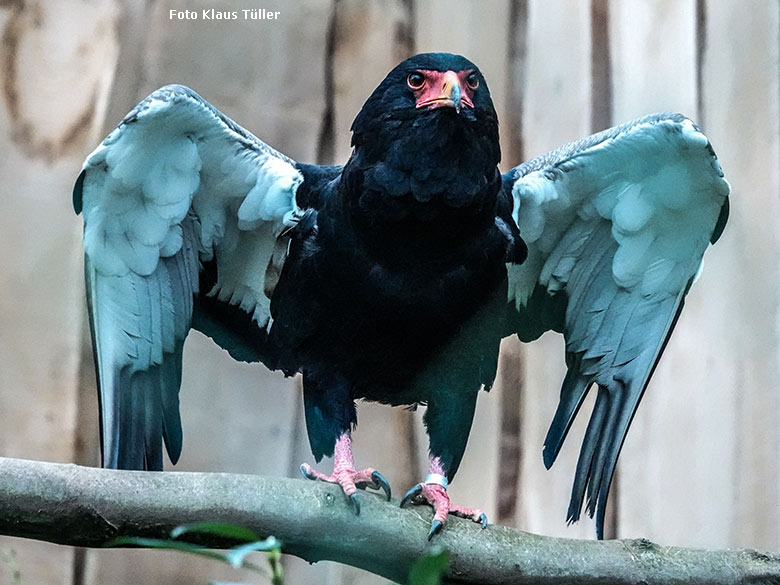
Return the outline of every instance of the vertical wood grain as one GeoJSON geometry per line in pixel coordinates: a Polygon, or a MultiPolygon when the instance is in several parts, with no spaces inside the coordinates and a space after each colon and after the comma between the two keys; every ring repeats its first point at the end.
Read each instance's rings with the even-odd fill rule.
{"type": "MultiPolygon", "coordinates": [[[[510,18],[510,2],[505,0],[482,2],[478,0],[465,0],[455,3],[444,0],[419,1],[417,8],[416,47],[417,52],[447,52],[464,55],[478,66],[485,77],[500,121],[507,118],[507,101],[503,98],[507,94],[508,72],[508,62],[507,53],[510,18]]],[[[501,138],[502,152],[507,153],[509,148],[508,135],[502,133],[501,138]]],[[[502,166],[507,169],[513,166],[512,161],[504,160],[502,166]]]]}
{"type": "Polygon", "coordinates": [[[496,431],[498,470],[495,489],[496,493],[496,514],[494,522],[504,525],[518,525],[518,494],[520,490],[524,457],[528,456],[523,440],[523,414],[525,387],[525,368],[523,351],[519,340],[513,335],[502,342],[499,357],[499,366],[493,391],[494,395],[493,399],[498,401],[499,406],[500,426],[496,431]]]}
{"type": "Polygon", "coordinates": [[[730,222],[721,240],[705,258],[703,275],[694,292],[701,295],[701,330],[706,336],[696,351],[696,359],[706,363],[695,391],[699,396],[697,403],[706,413],[712,398],[722,403],[725,411],[711,427],[708,438],[692,456],[695,472],[707,483],[696,490],[700,495],[705,489],[720,494],[717,501],[721,506],[707,506],[703,513],[718,516],[717,533],[700,540],[723,542],[729,546],[755,546],[776,551],[780,546],[780,395],[778,391],[780,327],[780,229],[780,61],[780,2],[764,0],[750,3],[748,12],[740,4],[707,2],[706,45],[703,75],[705,130],[713,143],[732,189],[730,222]],[[731,436],[732,451],[718,449],[723,435],[731,436]]]}
{"type": "MultiPolygon", "coordinates": [[[[324,46],[329,3],[325,0],[309,0],[292,5],[279,2],[265,3],[266,10],[280,10],[280,20],[192,21],[169,20],[169,10],[182,8],[178,3],[165,0],[154,4],[142,17],[136,35],[125,40],[135,45],[125,47],[118,77],[121,86],[133,91],[115,93],[111,112],[121,112],[107,125],[114,126],[120,116],[148,93],[167,83],[187,84],[231,118],[269,144],[297,160],[313,162],[324,103],[324,46]]],[[[290,461],[293,455],[298,388],[295,381],[269,371],[261,365],[237,363],[205,336],[192,331],[185,347],[181,401],[185,446],[177,470],[226,471],[284,475],[290,471],[290,461]]],[[[149,582],[202,579],[225,579],[232,571],[218,563],[198,562],[181,555],[118,551],[88,553],[87,566],[88,583],[136,583],[140,574],[149,582]]],[[[222,3],[219,10],[240,10],[247,7],[238,1],[222,3]]],[[[214,8],[213,2],[189,2],[187,9],[214,8]]],[[[247,574],[233,573],[233,578],[250,578],[247,574]]],[[[138,10],[137,5],[126,5],[128,11],[138,10]]]]}
{"type": "Polygon", "coordinates": [[[411,55],[410,40],[403,33],[411,27],[408,5],[401,0],[340,0],[335,3],[333,60],[334,112],[333,141],[334,164],[344,164],[351,153],[351,123],[367,98],[389,71],[403,59],[411,55]]]}
{"type": "MultiPolygon", "coordinates": [[[[524,358],[521,344],[516,337],[512,336],[502,342],[499,358],[499,367],[493,392],[498,404],[500,425],[496,431],[498,451],[498,473],[495,486],[497,502],[495,522],[502,524],[516,525],[518,521],[518,493],[521,486],[523,458],[527,456],[522,433],[525,380],[524,358]]],[[[506,82],[504,95],[495,97],[504,102],[505,116],[500,122],[504,145],[502,152],[506,167],[523,160],[525,150],[523,118],[525,110],[525,94],[523,90],[527,76],[528,35],[529,29],[528,0],[511,0],[509,4],[508,25],[506,42],[507,58],[506,82]]]]}
{"type": "MultiPolygon", "coordinates": [[[[0,202],[0,248],[0,368],[0,446],[5,456],[68,462],[74,458],[77,395],[83,289],[80,267],[80,224],[72,210],[70,190],[86,149],[97,139],[116,60],[117,44],[113,29],[117,13],[114,1],[97,0],[89,2],[6,2],[0,12],[2,93],[0,97],[0,202]]],[[[0,537],[0,583],[11,582],[10,568],[15,564],[23,583],[67,583],[73,578],[74,550],[36,542],[0,537]]]]}
{"type": "MultiPolygon", "coordinates": [[[[391,68],[414,51],[450,51],[466,55],[485,72],[500,119],[504,169],[596,130],[654,111],[679,110],[702,122],[733,188],[731,219],[722,239],[705,257],[703,275],[693,288],[676,331],[635,418],[618,466],[619,487],[611,499],[618,513],[608,515],[619,537],[648,537],[667,545],[780,547],[780,398],[776,384],[780,371],[780,233],[780,6],[776,1],[640,0],[633,2],[562,0],[428,0],[271,0],[263,7],[283,13],[279,22],[170,22],[167,10],[182,7],[172,0],[140,3],[104,0],[47,2],[1,2],[0,195],[0,363],[0,445],[5,456],[96,462],[97,418],[88,362],[79,366],[84,319],[80,226],[70,207],[70,187],[84,157],[137,101],[164,83],[185,83],[263,140],[299,161],[341,164],[349,157],[349,125],[368,95],[391,68]]],[[[499,381],[490,395],[482,395],[463,465],[451,490],[455,502],[480,506],[525,530],[574,537],[594,537],[590,521],[566,528],[565,517],[577,455],[592,400],[586,402],[552,471],[543,469],[541,445],[556,406],[564,370],[562,337],[549,333],[533,344],[504,343],[499,381]],[[503,436],[521,453],[517,494],[500,491],[499,439],[503,436]],[[511,432],[500,435],[503,420],[511,432]]],[[[301,409],[299,380],[286,380],[258,365],[236,364],[206,338],[194,333],[188,343],[182,394],[185,440],[180,468],[296,475],[299,462],[311,461],[301,409]]],[[[23,583],[116,584],[142,582],[179,583],[257,579],[215,564],[157,552],[74,550],[0,537],[0,585],[9,581],[8,551],[15,550],[23,583]]],[[[376,405],[361,405],[355,438],[356,462],[383,470],[398,496],[423,474],[427,441],[418,414],[376,405]]],[[[285,559],[289,583],[385,585],[364,572],[332,564],[285,559]]],[[[213,8],[213,3],[197,0],[188,9],[213,8]]],[[[247,8],[232,0],[220,9],[247,8]]]]}
{"type": "MultiPolygon", "coordinates": [[[[590,133],[590,16],[588,3],[571,0],[542,1],[529,1],[526,64],[526,75],[522,90],[524,94],[523,140],[526,160],[590,133]]],[[[549,472],[544,468],[541,455],[544,438],[557,405],[560,388],[565,372],[563,339],[559,334],[547,333],[538,340],[523,347],[523,358],[525,366],[521,427],[524,454],[518,495],[518,527],[543,534],[589,537],[593,535],[593,527],[587,520],[568,528],[565,522],[574,470],[585,422],[583,415],[589,412],[589,402],[584,405],[553,468],[549,472]]]]}
{"type": "MultiPolygon", "coordinates": [[[[721,344],[723,318],[712,321],[713,312],[722,312],[729,305],[716,303],[719,289],[724,290],[734,280],[711,269],[728,247],[733,225],[729,225],[723,240],[705,256],[703,277],[694,285],[676,329],[631,425],[618,468],[620,484],[618,522],[618,537],[644,536],[665,543],[706,546],[728,546],[729,511],[734,506],[739,427],[734,416],[733,370],[727,347],[721,344]]],[[[695,1],[638,2],[629,7],[619,2],[612,2],[610,29],[613,43],[614,119],[618,122],[656,111],[679,111],[695,117],[697,103],[696,80],[696,16],[695,1]]],[[[724,145],[714,136],[710,136],[718,152],[724,145]]],[[[731,177],[729,166],[724,164],[727,177],[731,177]]]]}

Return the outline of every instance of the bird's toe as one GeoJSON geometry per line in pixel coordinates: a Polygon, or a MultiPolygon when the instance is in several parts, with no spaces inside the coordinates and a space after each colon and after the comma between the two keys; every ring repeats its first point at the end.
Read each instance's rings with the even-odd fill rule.
{"type": "Polygon", "coordinates": [[[389,482],[381,473],[371,468],[358,471],[354,469],[338,469],[330,476],[314,470],[308,463],[303,463],[300,467],[301,474],[307,479],[338,484],[341,488],[358,515],[360,514],[360,503],[357,489],[364,489],[368,487],[383,491],[388,501],[391,497],[391,490],[389,482]]]}
{"type": "Polygon", "coordinates": [[[360,500],[358,495],[356,492],[349,495],[349,501],[353,507],[355,511],[356,515],[360,515],[361,507],[360,500]]]}
{"type": "Polygon", "coordinates": [[[472,521],[481,525],[484,530],[487,527],[488,521],[486,514],[479,508],[469,508],[452,504],[451,503],[449,511],[452,514],[464,518],[472,520],[472,521]]]}
{"type": "Polygon", "coordinates": [[[483,529],[487,527],[488,521],[487,517],[479,508],[468,508],[451,503],[446,488],[437,484],[428,484],[420,483],[412,487],[404,496],[401,501],[402,507],[409,503],[418,504],[427,504],[433,507],[434,515],[428,535],[429,540],[440,533],[450,514],[461,517],[467,518],[481,525],[483,529]]]}
{"type": "Polygon", "coordinates": [[[415,500],[422,494],[423,490],[423,484],[417,484],[409,489],[406,493],[401,500],[400,505],[402,507],[411,502],[413,503],[417,503],[415,500]]]}
{"type": "Polygon", "coordinates": [[[300,471],[303,477],[307,479],[324,481],[328,482],[332,482],[330,476],[327,476],[315,470],[307,463],[303,463],[300,467],[300,471]]]}
{"type": "Polygon", "coordinates": [[[378,471],[374,470],[371,475],[372,481],[371,487],[374,489],[382,489],[386,496],[387,501],[390,501],[391,497],[391,488],[389,483],[385,477],[378,471]]]}
{"type": "Polygon", "coordinates": [[[430,540],[441,531],[443,527],[443,523],[435,518],[432,523],[428,535],[428,540],[430,540]]]}

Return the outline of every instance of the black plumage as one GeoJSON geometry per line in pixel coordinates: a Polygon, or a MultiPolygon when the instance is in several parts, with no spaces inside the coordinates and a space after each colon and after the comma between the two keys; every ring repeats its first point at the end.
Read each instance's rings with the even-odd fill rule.
{"type": "MultiPolygon", "coordinates": [[[[307,421],[315,457],[332,454],[336,439],[355,422],[353,399],[364,398],[394,405],[426,402],[435,410],[438,401],[463,402],[462,409],[471,411],[480,383],[492,383],[500,332],[495,326],[482,334],[489,342],[473,339],[471,347],[437,356],[462,328],[464,319],[483,307],[497,290],[505,298],[505,262],[508,241],[494,223],[500,179],[497,168],[499,153],[496,115],[486,90],[467,117],[436,109],[420,113],[404,81],[409,73],[418,69],[439,70],[476,68],[465,60],[456,62],[442,55],[429,55],[410,60],[390,74],[371,96],[352,126],[354,153],[341,172],[322,190],[320,208],[296,229],[288,259],[270,309],[274,320],[268,343],[279,352],[279,362],[271,365],[287,372],[303,371],[307,421]],[[335,425],[322,423],[313,412],[328,412],[335,425]],[[422,375],[423,370],[434,367],[441,371],[422,375]],[[462,376],[449,373],[471,369],[462,376]]],[[[461,456],[459,448],[450,453],[446,450],[447,468],[454,474],[461,456]]],[[[451,430],[467,435],[468,427],[451,430]]],[[[304,186],[309,180],[304,166],[304,186]]]]}
{"type": "Polygon", "coordinates": [[[550,328],[566,335],[568,373],[545,447],[544,463],[551,466],[586,392],[595,382],[600,391],[578,464],[569,517],[578,519],[586,488],[589,513],[597,509],[599,535],[612,474],[628,425],[676,320],[705,247],[724,227],[728,188],[707,139],[682,115],[656,115],[607,131],[526,163],[501,176],[497,118],[486,82],[475,65],[461,56],[423,53],[402,62],[372,93],[352,124],[352,155],[343,167],[296,163],[267,146],[184,87],[167,86],[140,103],[87,161],[73,193],[76,210],[84,209],[88,295],[100,390],[104,465],[159,470],[162,438],[173,461],[181,449],[178,397],[183,341],[189,326],[203,331],[240,361],[260,361],[289,375],[302,372],[306,423],[314,459],[335,455],[334,475],[326,476],[303,466],[304,476],[338,482],[354,502],[356,487],[388,485],[374,469],[357,470],[352,462],[350,432],[357,421],[355,401],[362,398],[391,405],[426,405],[425,422],[430,439],[430,475],[406,497],[431,502],[437,510],[431,533],[438,531],[449,512],[486,523],[482,511],[451,505],[445,490],[458,468],[467,442],[479,390],[489,389],[495,378],[500,340],[511,333],[531,341],[550,328]]]}

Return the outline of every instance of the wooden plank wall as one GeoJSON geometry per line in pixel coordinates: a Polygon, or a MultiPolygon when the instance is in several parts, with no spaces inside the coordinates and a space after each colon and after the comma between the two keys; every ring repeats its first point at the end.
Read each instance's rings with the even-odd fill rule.
{"type": "MultiPolygon", "coordinates": [[[[780,6],[777,1],[639,0],[629,3],[612,0],[338,0],[267,1],[263,7],[281,12],[280,21],[213,22],[168,20],[168,10],[214,8],[214,2],[102,0],[0,1],[2,35],[0,117],[0,372],[0,455],[96,464],[97,419],[81,282],[80,221],[70,209],[70,188],[85,155],[131,106],[157,86],[174,82],[190,85],[224,112],[284,153],[302,161],[343,162],[349,153],[349,124],[368,94],[396,62],[417,51],[442,50],[467,54],[485,72],[500,116],[505,168],[598,129],[653,111],[678,110],[697,118],[713,142],[733,188],[731,221],[720,243],[706,255],[705,268],[629,433],[613,490],[608,526],[609,536],[650,538],[667,545],[780,548],[780,298],[780,6]]],[[[553,471],[543,469],[540,454],[564,370],[561,337],[549,333],[531,346],[505,341],[497,387],[481,398],[469,448],[452,491],[453,499],[484,507],[493,519],[535,532],[589,538],[594,534],[589,521],[568,528],[564,521],[573,470],[586,420],[578,420],[553,471]]],[[[186,446],[178,468],[295,476],[299,462],[309,461],[298,382],[234,361],[200,335],[188,341],[182,399],[186,446]]],[[[189,558],[139,551],[86,551],[4,538],[0,542],[0,585],[11,583],[14,565],[21,571],[22,583],[84,585],[136,583],[196,583],[249,580],[248,576],[189,558]]],[[[384,470],[399,495],[424,472],[426,441],[419,414],[365,404],[356,435],[357,462],[384,470]]],[[[376,584],[384,582],[354,568],[286,559],[288,583],[376,584]]],[[[240,1],[220,2],[221,10],[246,8],[240,1]]]]}

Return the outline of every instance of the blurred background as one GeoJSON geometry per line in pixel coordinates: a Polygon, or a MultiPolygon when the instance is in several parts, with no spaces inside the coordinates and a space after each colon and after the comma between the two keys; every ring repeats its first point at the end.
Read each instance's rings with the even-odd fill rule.
{"type": "MultiPolygon", "coordinates": [[[[612,489],[607,531],[609,537],[647,537],[663,545],[780,549],[780,245],[780,3],[775,0],[724,1],[704,0],[297,0],[234,1],[0,0],[0,83],[0,456],[89,464],[98,463],[97,403],[82,281],[81,219],[71,209],[71,187],[84,158],[134,104],[161,84],[184,83],[269,144],[300,162],[343,163],[349,155],[349,125],[370,92],[394,65],[412,53],[435,50],[462,53],[478,64],[486,76],[500,117],[504,169],[589,133],[655,111],[678,110],[694,118],[710,137],[733,189],[730,222],[720,242],[705,255],[704,269],[629,432],[612,489]],[[170,9],[279,10],[278,20],[203,21],[169,19],[170,9]]],[[[594,538],[592,522],[566,527],[565,516],[576,458],[592,401],[586,404],[556,465],[547,473],[541,463],[542,442],[555,408],[564,370],[562,338],[552,333],[527,346],[507,339],[496,388],[481,397],[465,460],[450,492],[457,502],[484,508],[492,521],[543,534],[594,538]]],[[[268,372],[263,366],[240,364],[195,332],[187,343],[181,396],[185,441],[179,469],[297,476],[299,463],[312,460],[304,431],[299,381],[268,372]]],[[[257,579],[198,559],[145,551],[89,551],[0,537],[0,584],[11,583],[17,566],[23,584],[116,585],[143,583],[186,584],[257,579]]],[[[357,464],[382,469],[398,496],[423,477],[427,442],[418,413],[362,404],[355,441],[357,464]]],[[[286,558],[288,584],[377,584],[385,581],[350,567],[286,558]]]]}

